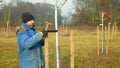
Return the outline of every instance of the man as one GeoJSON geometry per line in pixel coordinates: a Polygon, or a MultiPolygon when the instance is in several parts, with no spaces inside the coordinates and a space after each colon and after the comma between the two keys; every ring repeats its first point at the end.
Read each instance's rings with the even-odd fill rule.
{"type": "Polygon", "coordinates": [[[26,12],[24,14],[23,12],[22,19],[22,24],[21,28],[17,31],[18,41],[19,54],[20,58],[20,68],[45,68],[44,58],[42,50],[42,46],[44,45],[44,40],[43,38],[47,37],[47,33],[46,31],[40,32],[42,33],[36,32],[35,28],[36,29],[34,22],[34,18],[30,13],[26,12]]]}

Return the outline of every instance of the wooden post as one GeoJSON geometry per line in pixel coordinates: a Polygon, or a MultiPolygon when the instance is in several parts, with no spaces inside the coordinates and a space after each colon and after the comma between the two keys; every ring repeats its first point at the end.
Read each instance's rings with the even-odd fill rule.
{"type": "Polygon", "coordinates": [[[8,37],[8,36],[9,32],[8,34],[9,30],[9,21],[7,21],[6,26],[6,37],[8,37]]]}
{"type": "Polygon", "coordinates": [[[11,29],[9,24],[8,30],[9,36],[11,33],[11,29]]]}
{"type": "Polygon", "coordinates": [[[1,28],[0,26],[1,29],[0,33],[1,31],[0,35],[3,36],[4,36],[3,33],[4,35],[4,30],[2,26],[1,28]]]}
{"type": "Polygon", "coordinates": [[[117,24],[116,27],[116,35],[117,37],[118,28],[117,24]]]}
{"type": "Polygon", "coordinates": [[[71,44],[70,51],[70,68],[74,68],[74,43],[73,34],[74,34],[73,30],[71,30],[70,35],[70,46],[71,44]]]}
{"type": "Polygon", "coordinates": [[[110,22],[108,25],[108,40],[110,41],[111,40],[110,29],[110,22]]]}
{"type": "Polygon", "coordinates": [[[102,53],[104,53],[104,23],[103,25],[104,21],[104,15],[105,13],[103,11],[101,15],[102,19],[101,17],[102,25],[102,53]]]}
{"type": "Polygon", "coordinates": [[[67,33],[67,24],[66,26],[66,35],[67,33]]]}
{"type": "Polygon", "coordinates": [[[6,36],[6,28],[7,27],[3,26],[4,32],[4,36],[6,36]]]}
{"type": "Polygon", "coordinates": [[[45,68],[49,68],[49,59],[48,46],[48,38],[46,38],[45,41],[45,68]]]}
{"type": "Polygon", "coordinates": [[[62,20],[62,30],[63,34],[62,32],[63,36],[65,33],[65,29],[64,20],[62,20]]]}
{"type": "MultiPolygon", "coordinates": [[[[48,46],[48,38],[46,36],[45,43],[45,67],[48,68],[49,68],[49,59],[48,46]]],[[[46,23],[45,30],[48,30],[48,26],[53,24],[50,24],[52,23],[46,22],[46,23]]]]}
{"type": "Polygon", "coordinates": [[[99,26],[97,26],[97,54],[99,57],[99,26]]]}
{"type": "Polygon", "coordinates": [[[60,26],[60,31],[61,37],[63,35],[62,26],[60,26]]]}
{"type": "Polygon", "coordinates": [[[108,54],[108,33],[106,25],[105,28],[105,38],[106,50],[106,54],[108,54]]]}
{"type": "Polygon", "coordinates": [[[113,40],[114,30],[114,24],[112,27],[111,39],[111,42],[113,40]]]}
{"type": "Polygon", "coordinates": [[[11,14],[11,3],[9,6],[8,13],[8,17],[6,25],[7,25],[6,30],[6,37],[10,36],[9,35],[9,26],[11,14]]]}
{"type": "Polygon", "coordinates": [[[0,31],[0,38],[2,34],[2,28],[0,27],[1,28],[0,31]]]}
{"type": "Polygon", "coordinates": [[[116,33],[117,31],[116,21],[115,23],[115,28],[114,26],[115,31],[113,32],[115,32],[115,36],[118,34],[116,33]]]}

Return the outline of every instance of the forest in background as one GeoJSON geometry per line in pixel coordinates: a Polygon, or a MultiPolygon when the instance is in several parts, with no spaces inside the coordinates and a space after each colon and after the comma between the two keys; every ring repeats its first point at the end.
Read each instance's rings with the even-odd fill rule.
{"type": "MultiPolygon", "coordinates": [[[[97,25],[101,23],[101,19],[100,21],[101,16],[101,12],[105,12],[105,16],[104,17],[106,20],[103,22],[107,23],[111,22],[113,24],[116,22],[118,26],[120,23],[120,6],[119,8],[120,4],[120,0],[76,0],[74,1],[75,9],[74,13],[69,14],[69,16],[62,16],[61,13],[61,9],[58,9],[58,24],[60,25],[62,24],[62,20],[64,20],[65,24],[78,24],[78,25],[82,24],[97,25]]],[[[5,5],[1,7],[0,12],[0,25],[5,25],[8,20],[11,26],[12,25],[20,25],[21,23],[21,16],[23,12],[29,12],[35,16],[35,21],[37,24],[38,25],[42,25],[47,21],[48,21],[54,24],[54,5],[52,5],[48,3],[36,3],[24,2],[19,0],[19,1],[15,3],[16,2],[12,2],[13,1],[15,0],[12,0],[8,5],[5,5]]],[[[72,11],[71,9],[70,11],[72,11]]]]}

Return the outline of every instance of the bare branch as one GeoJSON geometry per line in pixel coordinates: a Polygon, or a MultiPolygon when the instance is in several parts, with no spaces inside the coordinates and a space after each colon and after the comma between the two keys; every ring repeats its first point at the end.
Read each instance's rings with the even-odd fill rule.
{"type": "Polygon", "coordinates": [[[69,0],[64,0],[64,2],[62,4],[59,8],[63,7],[63,5],[69,0]]]}

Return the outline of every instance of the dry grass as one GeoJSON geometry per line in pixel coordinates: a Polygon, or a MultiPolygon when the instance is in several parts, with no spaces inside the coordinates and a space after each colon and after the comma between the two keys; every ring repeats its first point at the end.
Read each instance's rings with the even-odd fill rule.
{"type": "MultiPolygon", "coordinates": [[[[109,52],[106,56],[105,52],[104,54],[100,53],[100,56],[97,56],[96,51],[97,42],[97,38],[96,31],[94,30],[91,31],[87,30],[74,30],[75,34],[74,35],[75,51],[75,68],[120,68],[120,57],[119,59],[120,53],[120,45],[119,47],[120,41],[120,36],[114,36],[113,41],[110,42],[109,47],[109,52]]],[[[2,36],[4,35],[0,33],[0,68],[19,68],[19,63],[18,50],[16,38],[13,34],[13,32],[11,35],[12,37],[5,38],[5,36],[2,36]]],[[[66,37],[59,34],[59,46],[60,62],[60,68],[70,68],[70,38],[71,37],[67,36],[66,37]]],[[[48,38],[49,42],[49,63],[50,67],[48,68],[56,68],[56,56],[55,39],[55,34],[51,33],[50,33],[48,38]]]]}

